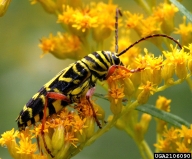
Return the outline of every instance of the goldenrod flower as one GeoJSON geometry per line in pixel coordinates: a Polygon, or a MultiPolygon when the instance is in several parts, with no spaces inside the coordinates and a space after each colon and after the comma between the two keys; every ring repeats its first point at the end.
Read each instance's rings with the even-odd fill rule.
{"type": "Polygon", "coordinates": [[[27,136],[24,136],[24,134],[21,134],[20,137],[19,146],[16,147],[18,155],[19,154],[23,154],[30,155],[34,154],[37,150],[37,146],[35,142],[35,144],[32,144],[31,137],[29,136],[25,137],[27,136]]]}
{"type": "MultiPolygon", "coordinates": [[[[170,106],[171,100],[166,98],[162,96],[159,96],[157,100],[156,101],[156,108],[157,108],[164,111],[169,112],[170,112],[170,106]]],[[[157,118],[156,120],[157,124],[157,128],[156,129],[159,134],[162,134],[165,129],[165,127],[167,124],[168,123],[164,121],[157,118]]]]}
{"type": "Polygon", "coordinates": [[[4,147],[7,147],[9,152],[13,158],[19,157],[19,154],[16,153],[17,149],[16,151],[17,142],[16,144],[16,139],[15,139],[17,136],[19,132],[18,131],[14,131],[14,127],[12,130],[4,132],[1,136],[0,141],[0,145],[4,147]]]}
{"type": "MultiPolygon", "coordinates": [[[[91,137],[92,137],[95,131],[95,121],[91,107],[87,100],[82,100],[79,104],[74,107],[74,111],[69,111],[68,108],[64,108],[59,114],[49,117],[44,125],[44,129],[42,134],[42,123],[36,126],[31,130],[27,129],[19,133],[18,131],[14,132],[14,128],[10,131],[3,134],[0,140],[0,144],[3,146],[7,146],[13,158],[33,158],[35,157],[44,158],[47,156],[53,156],[56,158],[65,158],[78,149],[77,147],[84,143],[91,137]],[[40,151],[45,155],[40,156],[39,154],[35,154],[37,150],[37,144],[32,142],[33,137],[39,138],[40,151]],[[20,138],[17,145],[16,138],[20,138]]],[[[93,104],[97,115],[97,105],[93,104]]],[[[60,104],[60,102],[56,102],[56,104],[60,104]]]]}
{"type": "Polygon", "coordinates": [[[155,147],[157,147],[159,151],[160,150],[162,152],[174,152],[174,151],[176,148],[177,147],[176,142],[178,138],[179,137],[176,129],[172,127],[168,130],[167,126],[166,128],[165,126],[165,130],[163,134],[163,138],[162,138],[158,140],[158,144],[155,144],[155,147]]]}
{"type": "Polygon", "coordinates": [[[191,145],[191,137],[192,135],[191,130],[192,126],[189,128],[184,127],[186,126],[182,126],[181,129],[173,128],[172,126],[168,131],[168,129],[166,126],[162,138],[159,139],[155,145],[156,148],[161,152],[180,152],[185,153],[189,152],[191,153],[192,146],[191,145]]]}
{"type": "MultiPolygon", "coordinates": [[[[154,7],[153,12],[146,17],[140,13],[132,13],[129,11],[124,11],[110,0],[107,4],[102,2],[94,2],[86,3],[80,0],[32,0],[32,4],[39,2],[47,12],[56,15],[57,21],[64,28],[63,32],[59,32],[55,35],[51,33],[47,38],[43,37],[40,42],[39,46],[42,50],[44,55],[49,52],[58,58],[63,59],[68,58],[78,60],[94,51],[100,50],[109,50],[110,38],[111,33],[115,31],[121,32],[113,38],[113,46],[110,51],[116,53],[123,65],[117,66],[110,66],[116,63],[113,59],[103,56],[100,61],[96,57],[86,56],[90,59],[89,64],[82,60],[80,63],[87,65],[88,76],[84,76],[81,71],[72,70],[83,78],[78,86],[79,94],[74,94],[72,99],[77,98],[79,102],[74,104],[73,101],[59,112],[50,116],[20,132],[12,130],[4,133],[0,139],[0,144],[7,147],[12,157],[18,159],[37,159],[56,158],[69,159],[80,152],[84,147],[89,145],[115,125],[119,129],[125,131],[137,144],[143,159],[147,158],[151,159],[153,156],[145,140],[145,136],[152,118],[150,114],[140,114],[138,106],[146,103],[152,95],[163,90],[168,87],[178,84],[185,80],[189,83],[191,82],[190,75],[192,71],[192,44],[187,45],[187,51],[183,49],[179,50],[171,46],[169,51],[163,51],[163,56],[155,56],[154,52],[149,52],[146,48],[143,55],[137,46],[133,45],[133,41],[129,29],[134,29],[139,37],[143,37],[154,34],[171,34],[173,31],[175,13],[179,11],[176,7],[166,1],[154,7]],[[104,82],[107,77],[107,82],[103,84],[108,91],[106,98],[110,104],[111,113],[108,118],[108,122],[105,122],[105,110],[100,106],[96,104],[92,97],[85,97],[86,91],[91,88],[96,84],[96,80],[104,82]],[[102,69],[96,66],[94,70],[88,70],[92,62],[103,63],[102,69]],[[112,69],[105,70],[101,80],[97,73],[105,68],[112,68],[116,71],[111,73],[112,69]],[[126,53],[119,57],[118,53],[129,47],[133,47],[126,53]],[[118,9],[124,14],[116,13],[118,9]],[[175,74],[178,78],[177,80],[173,79],[175,74]],[[37,143],[33,140],[37,137],[37,143]]],[[[157,124],[157,142],[154,146],[161,152],[191,152],[192,148],[192,126],[188,128],[182,125],[181,129],[173,128],[168,129],[165,121],[156,118],[157,124]]],[[[175,33],[180,35],[186,45],[191,39],[191,35],[192,27],[191,23],[186,23],[186,19],[184,16],[183,21],[175,33]]],[[[171,99],[160,96],[156,102],[156,108],[169,112],[171,99]]],[[[162,38],[156,38],[158,35],[148,40],[156,45],[162,52],[162,38]]],[[[51,99],[47,101],[52,103],[57,110],[56,106],[63,107],[60,100],[51,99]]],[[[146,1],[145,5],[150,10],[152,5],[146,1]]],[[[46,92],[52,88],[46,84],[46,92]]],[[[76,79],[72,71],[70,78],[76,79]]],[[[169,47],[168,40],[164,40],[169,47]]],[[[71,87],[68,91],[75,89],[71,87]]],[[[27,124],[31,124],[32,119],[27,124]]],[[[60,87],[56,91],[60,91],[60,87]]],[[[5,0],[2,2],[9,2],[5,0]]]]}
{"type": "Polygon", "coordinates": [[[183,126],[182,125],[181,130],[177,130],[181,133],[179,135],[182,139],[183,137],[183,143],[188,147],[192,145],[192,126],[191,124],[190,128],[185,127],[187,126],[183,126]]]}
{"type": "Polygon", "coordinates": [[[15,136],[16,138],[19,132],[18,131],[14,131],[14,127],[11,131],[8,131],[2,134],[1,137],[0,142],[1,146],[9,145],[9,142],[15,141],[15,136]]]}
{"type": "Polygon", "coordinates": [[[82,30],[80,31],[85,32],[87,29],[97,27],[98,23],[97,25],[98,17],[96,16],[92,16],[92,14],[91,14],[89,9],[84,10],[86,11],[76,11],[74,15],[73,13],[74,22],[72,22],[72,27],[76,28],[78,30],[82,30]]]}
{"type": "Polygon", "coordinates": [[[180,27],[175,29],[177,30],[173,33],[178,34],[182,35],[181,36],[182,41],[182,45],[188,45],[188,43],[192,41],[192,36],[191,38],[192,30],[192,23],[188,22],[187,24],[186,19],[186,18],[184,15],[183,19],[183,23],[178,26],[180,27]]]}
{"type": "Polygon", "coordinates": [[[165,65],[174,65],[175,67],[175,72],[178,78],[181,79],[185,79],[187,75],[187,60],[189,56],[188,55],[184,50],[185,49],[179,50],[177,48],[173,48],[172,44],[171,47],[172,51],[171,52],[167,51],[163,51],[163,53],[165,56],[167,60],[166,59],[166,63],[164,63],[164,68],[165,67],[166,67],[165,65]]]}
{"type": "Polygon", "coordinates": [[[156,102],[156,107],[159,109],[163,110],[167,112],[170,112],[170,106],[171,100],[166,98],[162,96],[159,96],[157,101],[156,102]]]}
{"type": "Polygon", "coordinates": [[[177,149],[176,149],[178,153],[189,153],[190,152],[191,154],[191,148],[187,147],[184,143],[176,142],[176,143],[178,147],[177,149]]]}
{"type": "Polygon", "coordinates": [[[124,14],[125,15],[127,19],[126,22],[126,26],[129,28],[135,29],[135,30],[139,35],[142,31],[142,26],[139,25],[143,19],[143,15],[139,13],[135,13],[133,14],[130,12],[129,11],[125,11],[124,14]]]}
{"type": "Polygon", "coordinates": [[[168,35],[169,35],[173,32],[174,28],[174,17],[176,12],[178,12],[178,8],[173,5],[174,4],[165,3],[161,3],[160,5],[153,9],[153,15],[156,19],[157,17],[157,21],[161,22],[161,28],[164,33],[168,35]]]}
{"type": "MultiPolygon", "coordinates": [[[[113,4],[112,1],[109,1],[108,4],[102,3],[104,2],[95,3],[91,3],[91,8],[93,11],[96,16],[97,14],[97,27],[93,28],[93,38],[97,43],[101,43],[104,40],[109,37],[111,33],[114,29],[115,23],[115,18],[114,18],[117,6],[118,5],[113,4]]],[[[119,27],[121,24],[122,23],[119,23],[119,27]]],[[[119,21],[120,22],[121,22],[120,18],[119,21]]]]}
{"type": "Polygon", "coordinates": [[[110,106],[111,110],[113,114],[119,114],[121,112],[122,108],[122,100],[124,96],[125,96],[123,92],[124,92],[124,88],[122,87],[118,88],[111,88],[109,91],[109,99],[111,103],[110,106]]]}
{"type": "Polygon", "coordinates": [[[185,46],[185,47],[189,52],[188,62],[187,66],[190,72],[192,73],[192,44],[187,45],[189,46],[185,46]]]}
{"type": "Polygon", "coordinates": [[[139,104],[144,104],[148,101],[149,97],[149,96],[154,94],[155,91],[156,93],[156,87],[155,89],[154,85],[150,82],[148,80],[146,84],[144,84],[137,89],[140,89],[141,91],[137,97],[137,100],[139,104]]]}
{"type": "MultiPolygon", "coordinates": [[[[92,10],[90,10],[88,6],[83,9],[73,9],[69,6],[64,6],[63,9],[63,13],[58,15],[58,22],[61,22],[66,25],[73,26],[71,27],[78,29],[76,30],[80,30],[79,35],[81,35],[81,32],[84,32],[90,29],[91,28],[97,27],[98,24],[97,23],[98,18],[97,15],[94,15],[92,10]]],[[[77,31],[76,33],[78,33],[77,31]]]]}
{"type": "Polygon", "coordinates": [[[55,56],[61,59],[71,58],[72,59],[77,59],[77,60],[81,58],[86,55],[82,51],[80,39],[76,36],[74,35],[70,35],[66,33],[67,34],[62,34],[59,32],[58,31],[57,36],[52,36],[54,35],[50,34],[49,38],[42,38],[41,40],[41,44],[39,44],[39,46],[43,51],[44,52],[42,55],[42,56],[47,53],[49,52],[55,56]]]}

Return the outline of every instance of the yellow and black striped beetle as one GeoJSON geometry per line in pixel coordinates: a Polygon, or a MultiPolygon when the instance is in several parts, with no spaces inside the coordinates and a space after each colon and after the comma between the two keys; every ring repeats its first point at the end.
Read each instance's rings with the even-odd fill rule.
{"type": "MultiPolygon", "coordinates": [[[[73,63],[61,71],[52,79],[43,86],[28,102],[23,108],[16,120],[18,124],[19,130],[24,130],[26,127],[36,123],[43,119],[44,123],[47,117],[60,111],[64,107],[70,104],[74,103],[78,103],[82,97],[82,96],[86,96],[87,100],[88,100],[93,111],[93,114],[97,124],[101,129],[101,126],[96,117],[92,104],[89,100],[93,93],[94,88],[97,81],[98,80],[102,81],[107,79],[111,75],[112,75],[115,69],[120,68],[124,69],[130,72],[136,72],[142,70],[142,67],[134,70],[129,70],[124,67],[119,57],[126,52],[135,45],[140,42],[150,38],[157,37],[164,37],[169,39],[175,42],[181,48],[182,48],[180,44],[176,40],[169,36],[162,34],[158,34],[150,35],[146,37],[142,38],[131,45],[124,50],[118,54],[118,22],[117,24],[118,18],[118,14],[121,14],[118,8],[116,12],[115,35],[115,52],[105,51],[96,51],[73,63]],[[57,100],[61,100],[61,106],[54,106],[53,102],[57,100]]],[[[42,124],[42,136],[43,134],[44,124],[42,124]]]]}

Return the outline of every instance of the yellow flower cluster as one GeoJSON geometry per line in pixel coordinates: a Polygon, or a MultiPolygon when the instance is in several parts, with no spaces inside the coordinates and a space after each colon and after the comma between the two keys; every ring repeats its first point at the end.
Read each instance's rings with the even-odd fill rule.
{"type": "MultiPolygon", "coordinates": [[[[171,46],[172,51],[164,51],[162,52],[165,58],[164,60],[162,56],[156,57],[145,49],[145,56],[143,56],[139,55],[132,63],[133,66],[137,66],[138,69],[139,67],[139,72],[136,68],[136,70],[127,69],[130,71],[126,71],[125,69],[120,69],[115,72],[108,81],[109,88],[113,88],[115,83],[114,81],[118,79],[122,79],[120,80],[124,87],[124,92],[126,97],[129,98],[136,98],[140,104],[145,104],[148,100],[150,96],[151,95],[152,95],[156,92],[161,91],[170,86],[176,84],[180,83],[184,80],[188,80],[188,82],[190,81],[191,67],[190,69],[191,64],[191,60],[190,49],[188,53],[188,51],[184,51],[184,49],[180,50],[171,46]],[[178,80],[173,79],[174,75],[178,76],[178,80]],[[135,72],[134,71],[136,72],[132,74],[131,72],[135,72]]],[[[190,47],[186,47],[186,48],[191,49],[190,47]]]]}
{"type": "MultiPolygon", "coordinates": [[[[44,126],[45,127],[42,134],[42,123],[39,124],[32,129],[31,130],[27,129],[24,131],[20,132],[12,130],[8,131],[1,135],[0,142],[0,146],[6,146],[13,158],[22,159],[38,158],[39,159],[50,158],[50,156],[57,158],[68,158],[81,150],[83,145],[92,137],[95,132],[95,120],[90,106],[87,100],[83,99],[80,104],[74,105],[74,110],[70,110],[70,108],[65,108],[58,114],[48,118],[44,126]],[[32,143],[32,138],[37,138],[38,143],[32,143]],[[41,154],[37,154],[37,146],[39,146],[41,154]],[[16,139],[19,139],[19,143],[17,143],[16,139]]],[[[95,111],[98,119],[103,123],[104,119],[104,111],[99,106],[92,102],[95,111]]],[[[59,104],[59,102],[56,103],[59,104]]]]}
{"type": "MultiPolygon", "coordinates": [[[[60,23],[64,29],[64,30],[68,32],[67,34],[60,33],[56,36],[50,35],[49,38],[42,38],[40,46],[45,54],[49,52],[55,56],[64,59],[69,58],[77,60],[80,59],[92,51],[102,48],[104,40],[108,38],[111,34],[114,29],[115,21],[115,11],[118,5],[114,5],[110,0],[108,4],[102,2],[96,3],[92,2],[86,5],[81,2],[83,1],[67,2],[62,1],[62,4],[56,1],[55,2],[51,1],[47,2],[39,1],[47,12],[54,14],[56,14],[58,18],[57,23],[60,23]],[[95,43],[94,46],[90,45],[90,37],[92,41],[91,43],[95,43]]],[[[37,2],[36,0],[32,1],[32,5],[37,2]]]]}
{"type": "Polygon", "coordinates": [[[77,37],[79,36],[72,35],[66,34],[68,33],[62,34],[60,32],[56,35],[58,36],[52,36],[54,35],[50,34],[49,38],[42,38],[41,40],[41,44],[39,44],[39,46],[43,51],[43,52],[42,56],[47,53],[49,52],[53,54],[54,56],[58,58],[63,59],[69,58],[74,59],[77,57],[78,52],[82,52],[81,43],[79,38],[77,37]]]}
{"type": "MultiPolygon", "coordinates": [[[[140,105],[147,103],[150,97],[157,92],[162,91],[169,87],[180,83],[186,80],[192,89],[192,82],[190,78],[192,71],[192,44],[188,44],[191,39],[191,23],[186,24],[186,20],[184,16],[183,24],[180,24],[179,29],[174,27],[174,18],[178,9],[167,1],[152,9],[152,14],[145,19],[143,14],[124,11],[123,14],[119,19],[124,19],[123,24],[118,23],[121,27],[126,29],[121,31],[122,36],[117,40],[120,52],[132,44],[130,31],[124,31],[130,29],[134,29],[140,38],[153,34],[168,34],[175,33],[181,35],[182,41],[185,45],[181,50],[170,44],[167,39],[164,39],[165,44],[171,50],[167,51],[163,51],[162,46],[163,38],[154,38],[149,40],[158,47],[163,54],[157,57],[144,48],[144,55],[141,54],[139,48],[134,46],[125,54],[120,57],[125,66],[117,66],[114,73],[107,79],[107,85],[108,93],[107,98],[110,103],[110,108],[112,113],[108,118],[107,125],[105,122],[105,112],[102,108],[91,101],[95,111],[97,119],[101,122],[103,128],[96,131],[95,124],[95,117],[88,100],[82,99],[80,103],[65,108],[59,113],[48,118],[44,124],[44,128],[42,133],[42,124],[34,126],[31,130],[27,129],[22,132],[11,130],[1,135],[0,142],[1,146],[6,146],[13,158],[51,158],[51,156],[56,158],[69,158],[77,154],[86,146],[94,142],[95,140],[114,126],[121,130],[123,130],[132,137],[138,146],[143,158],[153,158],[153,154],[145,141],[144,137],[148,129],[149,124],[152,118],[149,114],[142,114],[140,120],[138,120],[139,114],[135,109],[140,105]],[[38,139],[37,144],[32,142],[33,137],[38,139]],[[36,153],[39,146],[40,154],[36,153]]],[[[39,2],[47,12],[57,16],[57,22],[63,26],[65,33],[58,32],[56,36],[50,34],[48,38],[42,38],[39,46],[43,51],[43,55],[49,52],[60,59],[70,58],[76,60],[80,59],[93,51],[105,49],[104,41],[106,45],[111,34],[115,29],[115,15],[117,6],[110,1],[106,4],[102,2],[85,4],[80,0],[72,1],[48,0],[44,1],[40,0],[32,0],[32,4],[39,2]]],[[[183,126],[181,130],[172,128],[169,131],[166,127],[167,123],[160,119],[156,119],[157,125],[157,140],[156,148],[162,152],[191,152],[191,131],[192,127],[189,129],[183,126]]],[[[159,97],[156,104],[156,108],[169,112],[171,101],[163,97],[159,97]]],[[[113,45],[112,49],[115,48],[113,38],[113,45]]],[[[55,104],[61,104],[57,100],[55,104]]]]}
{"type": "Polygon", "coordinates": [[[167,152],[172,153],[170,152],[188,153],[192,153],[192,124],[190,128],[185,127],[187,126],[182,126],[181,129],[172,127],[169,130],[166,126],[164,131],[162,137],[155,145],[159,152],[167,152]]]}

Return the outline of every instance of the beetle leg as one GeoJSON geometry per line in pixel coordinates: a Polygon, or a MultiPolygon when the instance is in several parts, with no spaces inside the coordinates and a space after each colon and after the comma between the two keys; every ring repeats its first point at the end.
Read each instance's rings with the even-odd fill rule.
{"type": "Polygon", "coordinates": [[[93,88],[90,88],[86,94],[86,99],[88,102],[91,108],[93,113],[93,117],[94,117],[98,127],[101,129],[102,127],[96,115],[96,113],[92,104],[90,100],[90,99],[94,93],[95,89],[95,87],[91,87],[93,88]]]}
{"type": "Polygon", "coordinates": [[[44,145],[45,148],[48,153],[52,158],[54,157],[51,153],[51,152],[47,146],[45,141],[44,132],[45,131],[43,131],[45,127],[46,117],[46,113],[48,106],[48,100],[49,98],[52,99],[65,101],[69,103],[70,103],[70,101],[67,96],[64,95],[60,93],[52,92],[47,92],[46,96],[45,97],[44,113],[42,123],[41,132],[42,138],[44,145]]]}
{"type": "Polygon", "coordinates": [[[119,65],[112,65],[109,69],[107,74],[105,78],[106,79],[107,79],[114,73],[116,69],[120,68],[124,70],[129,73],[133,73],[138,72],[144,69],[145,68],[139,68],[130,70],[123,66],[119,65]]]}

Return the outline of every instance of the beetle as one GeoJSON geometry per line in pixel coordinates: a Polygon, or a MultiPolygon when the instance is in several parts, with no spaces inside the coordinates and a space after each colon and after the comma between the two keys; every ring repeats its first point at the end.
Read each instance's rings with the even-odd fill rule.
{"type": "MultiPolygon", "coordinates": [[[[24,130],[28,126],[32,125],[42,120],[42,136],[43,134],[44,124],[47,117],[60,111],[64,107],[70,104],[80,102],[81,98],[84,97],[88,100],[93,112],[93,115],[98,126],[101,128],[101,125],[97,119],[96,114],[92,105],[90,99],[94,92],[94,90],[97,80],[103,81],[110,77],[117,68],[125,69],[126,71],[134,73],[142,70],[142,68],[138,68],[133,70],[129,70],[123,66],[123,64],[120,59],[120,56],[127,52],[131,48],[140,42],[150,38],[159,37],[164,37],[169,39],[173,41],[181,48],[182,48],[180,44],[176,40],[169,36],[164,34],[156,34],[147,36],[137,41],[119,53],[118,52],[118,22],[118,14],[122,15],[118,8],[116,11],[115,36],[115,52],[107,51],[96,51],[73,63],[68,66],[61,71],[53,78],[44,85],[24,106],[16,120],[18,125],[19,130],[24,130]],[[54,105],[55,100],[61,100],[61,105],[54,105]]],[[[48,152],[50,151],[46,148],[48,152]]]]}

